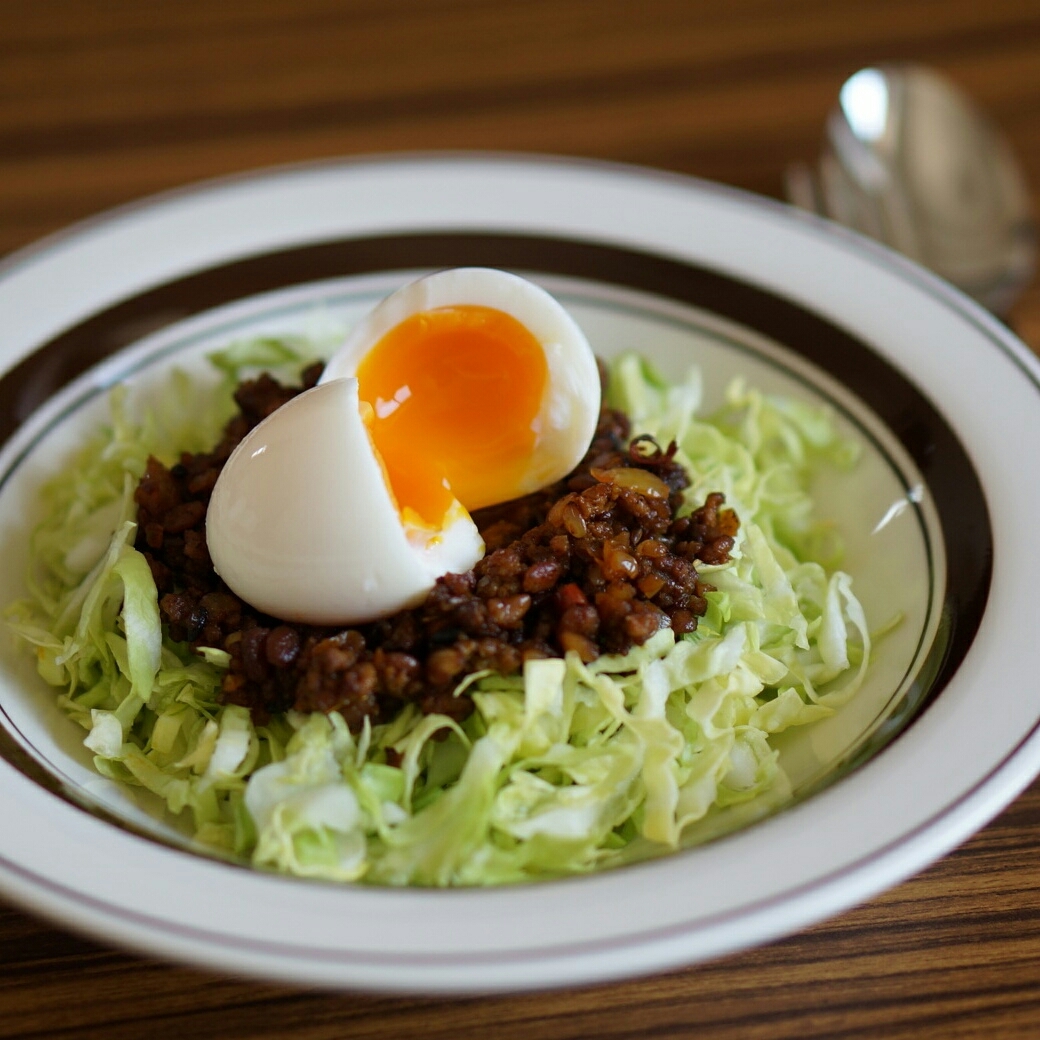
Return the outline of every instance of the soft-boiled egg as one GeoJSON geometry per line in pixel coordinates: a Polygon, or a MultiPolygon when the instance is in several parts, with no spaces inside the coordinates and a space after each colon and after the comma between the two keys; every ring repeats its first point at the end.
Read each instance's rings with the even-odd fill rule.
{"type": "Polygon", "coordinates": [[[281,619],[318,624],[355,624],[419,604],[441,574],[469,570],[483,554],[483,544],[468,511],[521,496],[561,478],[580,461],[594,434],[601,399],[595,356],[579,326],[549,293],[525,279],[494,269],[465,268],[440,272],[412,282],[385,299],[357,325],[328,363],[320,383],[280,408],[248,434],[226,463],[212,495],[207,516],[207,543],[216,571],[236,594],[256,608],[281,619]]]}

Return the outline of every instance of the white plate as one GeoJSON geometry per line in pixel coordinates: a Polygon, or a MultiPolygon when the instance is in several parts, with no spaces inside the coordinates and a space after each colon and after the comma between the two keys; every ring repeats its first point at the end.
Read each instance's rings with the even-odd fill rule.
{"type": "Polygon", "coordinates": [[[1040,577],[1031,537],[1040,494],[1015,463],[1040,447],[1037,364],[1027,349],[978,308],[925,273],[879,248],[777,205],[678,177],[595,164],[501,157],[449,157],[347,162],[268,172],[175,194],[92,221],[0,265],[2,434],[12,434],[0,457],[0,600],[17,595],[31,497],[41,473],[103,410],[104,387],[127,377],[145,387],[172,361],[193,365],[205,350],[257,329],[295,329],[319,319],[344,323],[411,271],[468,263],[508,267],[535,276],[565,301],[603,353],[636,345],[675,371],[692,359],[704,364],[711,394],[738,370],[757,384],[832,404],[846,430],[864,444],[865,460],[855,476],[820,487],[820,504],[843,524],[858,590],[877,623],[900,609],[905,621],[883,645],[868,688],[839,718],[789,742],[782,750],[802,797],[794,807],[729,837],[649,863],[591,877],[487,891],[393,891],[273,877],[199,856],[176,832],[94,777],[71,725],[57,715],[27,662],[4,643],[0,673],[0,885],[7,896],[73,927],[155,954],[307,984],[417,991],[484,991],[577,983],[663,969],[768,940],[862,900],[940,856],[999,811],[1040,771],[1040,694],[1030,592],[1040,577]],[[91,362],[115,352],[97,368],[60,389],[91,362]]]}

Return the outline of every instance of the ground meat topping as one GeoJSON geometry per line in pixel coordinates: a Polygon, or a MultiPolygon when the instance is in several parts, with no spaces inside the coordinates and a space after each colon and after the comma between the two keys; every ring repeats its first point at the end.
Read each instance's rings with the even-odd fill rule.
{"type": "Polygon", "coordinates": [[[267,375],[241,384],[235,396],[239,409],[212,453],[185,454],[170,468],[151,458],[134,496],[138,507],[137,548],[146,556],[158,589],[163,620],[174,641],[227,650],[231,661],[222,686],[223,701],[248,707],[258,722],[286,709],[342,713],[350,728],[388,718],[405,702],[461,719],[473,709],[469,697],[453,695],[458,682],[476,670],[517,673],[525,660],[574,652],[586,663],[605,653],[623,653],[667,626],[680,635],[694,630],[707,605],[696,565],[726,563],[740,522],[716,492],[691,514],[676,516],[689,478],[674,458],[675,444],[663,448],[646,435],[631,439],[627,416],[604,406],[587,456],[568,477],[530,496],[473,514],[488,551],[471,572],[442,576],[422,606],[370,624],[344,630],[288,623],[257,612],[234,595],[214,572],[204,540],[208,499],[224,462],[249,430],[291,397],[318,382],[320,365],[304,371],[300,387],[286,387],[267,375]]]}

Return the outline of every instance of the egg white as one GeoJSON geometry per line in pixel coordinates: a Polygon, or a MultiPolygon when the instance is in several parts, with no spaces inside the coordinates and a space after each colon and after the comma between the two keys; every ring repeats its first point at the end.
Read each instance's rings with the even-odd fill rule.
{"type": "Polygon", "coordinates": [[[483,555],[484,545],[467,511],[455,503],[440,528],[432,529],[403,522],[360,414],[357,379],[342,378],[326,381],[289,401],[252,430],[231,454],[214,489],[207,514],[207,544],[216,572],[236,595],[255,608],[283,620],[314,624],[349,625],[371,620],[420,604],[441,574],[468,571],[483,555]]]}

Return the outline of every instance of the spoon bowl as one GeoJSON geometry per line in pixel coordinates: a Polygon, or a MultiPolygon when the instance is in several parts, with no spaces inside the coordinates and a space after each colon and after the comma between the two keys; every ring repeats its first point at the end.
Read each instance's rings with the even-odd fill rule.
{"type": "Polygon", "coordinates": [[[1010,147],[989,118],[953,83],[932,70],[916,65],[891,65],[860,69],[843,84],[836,105],[829,115],[817,171],[799,168],[789,170],[787,188],[791,201],[885,243],[937,273],[998,314],[1006,314],[1035,271],[1036,233],[1027,184],[1010,147]]]}

